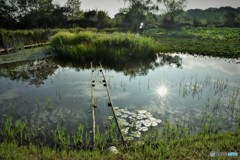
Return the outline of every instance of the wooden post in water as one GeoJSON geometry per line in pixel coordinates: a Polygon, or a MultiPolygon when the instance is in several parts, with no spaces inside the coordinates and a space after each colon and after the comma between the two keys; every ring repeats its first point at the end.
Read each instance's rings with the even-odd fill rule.
{"type": "Polygon", "coordinates": [[[125,143],[124,139],[120,126],[117,118],[116,115],[115,111],[113,107],[114,106],[111,98],[109,90],[105,76],[103,72],[103,69],[101,63],[100,64],[100,71],[102,74],[103,78],[103,82],[105,82],[104,87],[106,87],[108,97],[109,101],[108,106],[111,107],[114,118],[117,125],[117,127],[119,131],[122,142],[125,143]]]}
{"type": "Polygon", "coordinates": [[[94,84],[95,82],[93,79],[93,74],[94,70],[92,66],[92,62],[90,63],[91,67],[91,92],[92,106],[92,130],[93,138],[92,136],[93,142],[93,146],[92,146],[94,150],[95,146],[95,107],[96,107],[95,105],[93,91],[93,87],[96,85],[94,84]]]}

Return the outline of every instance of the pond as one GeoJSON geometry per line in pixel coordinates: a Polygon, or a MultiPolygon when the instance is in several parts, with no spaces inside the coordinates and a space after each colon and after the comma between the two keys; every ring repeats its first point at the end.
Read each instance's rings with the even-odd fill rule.
{"type": "MultiPolygon", "coordinates": [[[[147,131],[149,126],[158,127],[168,119],[173,122],[180,119],[185,120],[191,118],[195,120],[200,119],[207,112],[213,113],[217,118],[222,119],[225,127],[236,126],[236,118],[239,114],[240,108],[240,65],[238,59],[227,59],[197,56],[193,56],[184,54],[158,54],[156,58],[148,60],[125,62],[127,63],[114,63],[116,62],[102,64],[113,103],[123,130],[127,135],[129,127],[134,127],[139,134],[144,131],[147,131]]],[[[91,99],[91,72],[90,64],[67,62],[54,58],[6,64],[0,66],[0,116],[11,116],[17,119],[26,119],[31,127],[52,131],[60,122],[71,133],[75,131],[79,124],[83,124],[90,127],[92,122],[91,99]]],[[[95,110],[96,118],[96,122],[100,129],[104,130],[108,121],[112,118],[112,112],[108,105],[108,99],[106,90],[101,83],[102,78],[98,71],[99,62],[94,62],[95,70],[94,78],[97,84],[94,88],[94,96],[97,107],[95,110]]]]}

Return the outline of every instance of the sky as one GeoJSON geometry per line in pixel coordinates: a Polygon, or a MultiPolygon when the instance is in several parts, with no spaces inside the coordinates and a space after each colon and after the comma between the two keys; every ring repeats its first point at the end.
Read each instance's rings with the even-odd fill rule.
{"type": "MultiPolygon", "coordinates": [[[[107,11],[110,17],[114,17],[114,15],[118,12],[120,8],[128,7],[128,4],[123,2],[123,0],[79,0],[82,2],[81,7],[84,11],[86,10],[90,10],[95,9],[107,11]]],[[[197,8],[202,9],[206,9],[210,7],[214,7],[229,6],[236,8],[236,7],[240,7],[240,0],[187,0],[187,5],[185,9],[186,10],[191,9],[195,9],[197,8]]],[[[59,3],[57,4],[63,5],[65,4],[67,0],[53,0],[54,3],[59,3]]]]}

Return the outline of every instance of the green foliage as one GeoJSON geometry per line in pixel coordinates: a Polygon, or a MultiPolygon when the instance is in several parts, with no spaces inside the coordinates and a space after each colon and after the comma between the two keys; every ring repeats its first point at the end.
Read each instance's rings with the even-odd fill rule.
{"type": "Polygon", "coordinates": [[[67,9],[68,7],[69,12],[67,14],[68,19],[70,20],[74,20],[79,19],[81,18],[83,13],[82,12],[80,8],[81,6],[81,2],[78,0],[68,0],[66,4],[67,9]]]}
{"type": "Polygon", "coordinates": [[[51,38],[51,45],[54,50],[61,55],[79,59],[86,60],[84,59],[92,60],[96,58],[101,59],[115,60],[126,57],[139,58],[147,56],[153,56],[157,52],[158,48],[157,44],[150,38],[143,37],[135,34],[127,33],[101,33],[91,32],[85,31],[87,32],[81,32],[76,34],[68,32],[60,32],[51,38]]]}
{"type": "Polygon", "coordinates": [[[13,125],[13,121],[12,117],[8,117],[10,118],[7,118],[6,122],[5,122],[3,130],[2,135],[8,139],[6,140],[11,140],[9,141],[13,140],[15,135],[13,127],[15,127],[13,125]]]}
{"type": "Polygon", "coordinates": [[[230,7],[226,6],[228,7],[213,8],[209,8],[204,10],[198,9],[191,9],[184,12],[185,17],[186,21],[188,19],[194,22],[196,27],[202,26],[207,26],[226,27],[239,27],[240,25],[239,16],[240,18],[240,8],[234,8],[230,7]]]}
{"type": "Polygon", "coordinates": [[[54,29],[18,30],[15,31],[0,29],[0,48],[19,48],[29,44],[47,42],[52,35],[58,34],[52,38],[52,47],[61,54],[71,57],[81,59],[83,60],[97,58],[103,59],[108,58],[112,60],[126,57],[139,58],[149,56],[151,56],[158,51],[165,52],[178,52],[213,56],[226,57],[239,57],[240,49],[238,44],[240,31],[238,28],[217,28],[211,27],[203,28],[198,28],[193,28],[177,30],[153,29],[149,29],[144,31],[141,36],[129,33],[117,33],[121,30],[117,28],[111,29],[109,28],[101,30],[94,28],[86,28],[54,29]],[[142,36],[152,37],[148,38],[142,36]],[[151,39],[152,38],[156,40],[155,41],[151,39]]]}
{"type": "Polygon", "coordinates": [[[11,28],[15,27],[11,25],[17,24],[16,23],[15,15],[16,17],[16,15],[12,13],[16,13],[16,12],[18,9],[16,5],[14,5],[14,1],[5,1],[1,0],[0,3],[0,28],[5,27],[11,28]]]}
{"type": "Polygon", "coordinates": [[[109,140],[112,144],[116,145],[117,143],[117,138],[116,140],[117,134],[116,135],[117,128],[116,123],[114,121],[110,121],[110,122],[107,132],[109,136],[109,140]]]}
{"type": "Polygon", "coordinates": [[[22,47],[25,45],[27,45],[37,43],[42,43],[48,41],[48,37],[56,33],[58,31],[56,30],[50,30],[46,29],[46,30],[41,29],[31,30],[17,30],[13,31],[2,29],[0,29],[0,48],[5,48],[5,49],[14,47],[12,48],[22,47]]]}
{"type": "Polygon", "coordinates": [[[31,139],[30,138],[31,135],[27,126],[27,123],[21,120],[17,120],[14,124],[13,118],[12,117],[8,117],[5,122],[4,125],[3,129],[0,133],[0,137],[1,136],[7,141],[12,142],[10,141],[15,141],[20,144],[23,144],[31,139]]]}
{"type": "MultiPolygon", "coordinates": [[[[237,150],[240,146],[239,140],[240,136],[240,130],[233,132],[224,132],[219,134],[197,135],[192,135],[182,139],[171,139],[170,141],[166,141],[161,138],[156,139],[156,141],[150,143],[146,143],[141,146],[137,145],[134,143],[117,148],[120,152],[120,154],[111,154],[106,151],[99,150],[97,149],[92,151],[86,150],[75,150],[65,151],[67,150],[57,151],[45,146],[40,147],[30,144],[27,146],[20,146],[16,143],[12,142],[0,142],[0,155],[1,159],[19,159],[17,160],[33,159],[93,159],[91,160],[108,159],[114,160],[121,159],[209,159],[209,155],[212,150],[217,151],[230,151],[237,152],[237,150]]],[[[226,157],[217,157],[219,158],[226,159],[226,157]]]]}
{"type": "Polygon", "coordinates": [[[238,44],[239,40],[240,28],[214,28],[207,27],[209,28],[195,28],[176,30],[153,29],[144,31],[142,35],[148,36],[153,38],[161,44],[160,51],[163,52],[178,52],[192,54],[206,55],[210,56],[223,57],[230,57],[235,58],[240,56],[240,47],[238,44]]]}
{"type": "Polygon", "coordinates": [[[94,27],[100,29],[112,27],[114,26],[114,21],[111,19],[106,11],[91,10],[84,12],[82,20],[81,18],[78,24],[81,27],[85,27],[83,28],[90,27],[94,27]]]}
{"type": "Polygon", "coordinates": [[[120,25],[122,29],[127,31],[140,32],[144,29],[147,28],[154,26],[155,26],[156,23],[158,23],[156,17],[158,16],[153,13],[153,12],[158,10],[158,6],[151,0],[124,0],[127,1],[129,3],[129,7],[120,9],[119,13],[116,14],[114,19],[115,19],[119,27],[120,25]]]}
{"type": "Polygon", "coordinates": [[[23,133],[27,131],[27,124],[24,122],[20,120],[17,120],[15,123],[15,134],[19,137],[20,141],[20,144],[22,144],[24,140],[25,140],[29,139],[27,138],[27,134],[25,134],[23,133]]]}
{"type": "Polygon", "coordinates": [[[53,132],[53,136],[56,147],[62,149],[68,149],[70,145],[70,136],[66,134],[66,133],[65,129],[58,125],[56,130],[53,132]]]}
{"type": "Polygon", "coordinates": [[[98,125],[96,129],[95,140],[95,147],[101,150],[103,150],[107,145],[107,141],[106,136],[107,138],[108,133],[106,132],[103,134],[100,133],[99,127],[98,125]]]}
{"type": "Polygon", "coordinates": [[[84,140],[84,136],[83,138],[84,132],[84,126],[82,125],[80,125],[77,130],[77,131],[73,137],[73,140],[74,144],[77,148],[81,148],[83,146],[84,140]]]}
{"type": "Polygon", "coordinates": [[[172,15],[173,16],[177,15],[177,14],[183,10],[186,5],[186,0],[157,0],[157,2],[161,4],[162,2],[165,7],[167,12],[167,13],[172,15]]]}
{"type": "MultiPolygon", "coordinates": [[[[50,148],[43,144],[40,147],[32,143],[20,143],[21,139],[20,136],[22,132],[22,138],[29,134],[29,128],[26,127],[26,123],[20,120],[18,120],[14,123],[12,118],[10,117],[3,121],[4,125],[0,125],[4,127],[0,129],[0,136],[5,139],[0,139],[0,159],[23,159],[23,157],[29,159],[39,158],[40,159],[87,159],[91,156],[91,159],[156,159],[160,157],[163,159],[182,159],[186,158],[195,159],[206,159],[209,157],[209,153],[214,149],[216,151],[236,151],[240,146],[239,140],[240,136],[240,132],[239,128],[229,131],[222,131],[218,126],[223,124],[217,122],[217,121],[208,111],[208,103],[204,114],[202,118],[196,121],[197,129],[194,131],[193,122],[191,118],[187,121],[183,121],[179,120],[174,124],[169,121],[171,120],[166,120],[159,130],[153,130],[143,137],[144,141],[135,142],[131,142],[124,145],[120,145],[117,140],[116,127],[113,122],[109,122],[107,132],[102,135],[97,127],[96,134],[96,147],[94,151],[85,150],[81,150],[83,147],[79,147],[79,143],[82,143],[85,135],[86,146],[89,146],[90,142],[90,136],[86,131],[84,134],[84,128],[81,124],[73,137],[74,141],[74,147],[71,147],[70,140],[70,136],[67,134],[65,129],[59,126],[57,128],[53,133],[53,137],[57,148],[50,148]],[[113,155],[106,151],[109,145],[116,145],[121,154],[113,155]],[[220,132],[215,132],[218,127],[220,132]],[[112,142],[108,142],[109,139],[112,142]]],[[[235,120],[239,119],[239,113],[235,120]]]]}
{"type": "Polygon", "coordinates": [[[157,3],[163,4],[166,9],[166,13],[163,17],[162,24],[160,25],[164,28],[172,29],[179,28],[179,24],[177,23],[175,19],[176,17],[177,16],[182,13],[184,8],[186,5],[186,0],[157,0],[157,3]]]}
{"type": "Polygon", "coordinates": [[[82,31],[97,31],[97,29],[95,28],[87,28],[85,29],[81,28],[77,28],[61,29],[57,28],[55,29],[41,29],[23,30],[12,30],[0,29],[0,48],[5,48],[3,49],[11,48],[15,48],[22,47],[25,45],[27,45],[39,43],[43,43],[49,41],[49,38],[55,34],[61,31],[67,31],[72,33],[76,33],[82,31]]]}

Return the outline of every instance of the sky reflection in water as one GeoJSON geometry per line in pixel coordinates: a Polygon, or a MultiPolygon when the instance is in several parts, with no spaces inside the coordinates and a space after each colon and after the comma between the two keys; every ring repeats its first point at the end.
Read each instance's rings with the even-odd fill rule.
{"type": "MultiPolygon", "coordinates": [[[[114,105],[120,108],[134,112],[137,110],[145,110],[153,114],[153,116],[162,120],[169,118],[172,120],[179,118],[184,118],[192,116],[195,118],[201,116],[208,102],[212,107],[217,100],[221,101],[218,116],[231,116],[228,107],[232,97],[239,90],[240,82],[240,68],[236,61],[238,60],[228,60],[217,58],[195,57],[187,55],[175,55],[169,56],[159,56],[156,61],[149,61],[146,65],[144,62],[133,64],[127,64],[128,68],[118,64],[113,64],[105,70],[106,77],[114,105]]],[[[81,122],[90,121],[91,109],[90,84],[91,72],[89,67],[76,66],[70,63],[66,64],[62,64],[51,60],[46,61],[32,62],[1,66],[0,71],[0,115],[8,115],[13,114],[12,109],[16,110],[17,116],[22,115],[32,120],[38,116],[49,123],[56,123],[60,115],[65,121],[66,126],[74,128],[81,122]],[[47,108],[51,108],[51,111],[46,111],[47,108]]],[[[105,90],[96,87],[95,92],[96,104],[99,106],[96,111],[97,124],[101,124],[111,115],[111,111],[107,106],[106,102],[107,98],[105,90]]],[[[236,97],[235,107],[237,112],[240,108],[240,93],[236,97]]]]}

